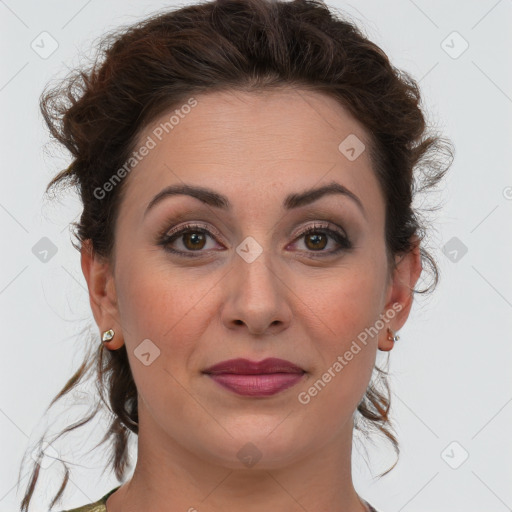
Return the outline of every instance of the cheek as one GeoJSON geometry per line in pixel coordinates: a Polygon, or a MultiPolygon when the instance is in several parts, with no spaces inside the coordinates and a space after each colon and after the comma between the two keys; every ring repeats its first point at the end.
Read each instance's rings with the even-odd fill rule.
{"type": "Polygon", "coordinates": [[[146,260],[146,265],[138,265],[134,259],[130,264],[124,267],[124,275],[119,272],[121,285],[118,292],[119,312],[130,366],[140,397],[144,402],[147,409],[152,410],[154,415],[168,411],[168,404],[173,402],[174,412],[179,415],[186,403],[186,397],[179,383],[186,382],[188,362],[193,351],[194,333],[194,306],[201,298],[182,285],[178,276],[173,275],[167,270],[166,276],[155,266],[151,267],[146,260]]]}
{"type": "Polygon", "coordinates": [[[309,333],[315,341],[318,365],[314,368],[305,390],[311,398],[310,406],[320,414],[324,414],[327,401],[334,411],[332,421],[334,425],[356,408],[363,396],[370,380],[375,360],[377,341],[375,326],[380,317],[382,304],[381,299],[384,282],[384,272],[375,265],[373,268],[362,268],[356,272],[353,268],[339,273],[335,282],[326,280],[323,287],[317,288],[316,294],[309,297],[308,302],[317,319],[318,331],[309,333]]]}
{"type": "Polygon", "coordinates": [[[316,305],[315,312],[328,329],[330,339],[338,342],[356,336],[367,327],[374,324],[382,312],[382,295],[385,284],[385,278],[383,270],[376,265],[366,266],[361,265],[357,268],[346,268],[334,278],[330,278],[323,281],[321,286],[316,287],[316,293],[309,295],[311,303],[316,305]]]}
{"type": "MultiPolygon", "coordinates": [[[[130,257],[120,257],[117,265],[118,273],[116,278],[119,283],[118,290],[119,311],[123,322],[131,334],[155,338],[155,342],[163,343],[165,332],[170,333],[174,330],[180,328],[179,321],[185,317],[187,313],[199,299],[195,289],[191,289],[184,278],[184,273],[178,269],[174,269],[170,264],[166,264],[160,253],[160,249],[150,251],[126,252],[130,257]]],[[[123,254],[121,249],[118,254],[123,254]]]]}
{"type": "MultiPolygon", "coordinates": [[[[156,361],[175,375],[185,373],[191,355],[204,327],[214,313],[210,308],[213,290],[218,284],[218,276],[209,280],[208,276],[191,278],[189,271],[162,265],[161,261],[151,263],[151,257],[139,258],[135,255],[119,267],[119,280],[118,293],[119,313],[123,327],[126,346],[132,357],[134,352],[143,340],[148,339],[161,351],[156,361]]],[[[139,366],[135,360],[135,367],[139,366]]]]}

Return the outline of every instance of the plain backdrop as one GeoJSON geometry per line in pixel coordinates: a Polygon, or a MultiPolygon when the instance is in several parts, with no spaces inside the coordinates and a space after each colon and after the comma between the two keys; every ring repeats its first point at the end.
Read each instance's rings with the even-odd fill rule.
{"type": "MultiPolygon", "coordinates": [[[[512,282],[511,267],[512,175],[512,69],[510,65],[512,41],[512,2],[508,0],[435,1],[415,0],[345,2],[333,0],[327,4],[342,11],[388,54],[394,65],[409,72],[420,83],[426,115],[455,145],[456,159],[436,199],[444,205],[436,215],[429,246],[440,266],[442,280],[433,295],[418,299],[391,355],[392,414],[401,448],[400,460],[389,476],[375,478],[395,461],[394,452],[378,437],[363,446],[356,437],[353,457],[354,479],[358,493],[383,512],[512,511],[512,442],[510,437],[512,414],[512,282]]],[[[173,2],[132,0],[44,1],[0,0],[1,69],[0,74],[2,185],[0,189],[0,221],[2,237],[0,292],[2,336],[0,410],[0,511],[17,511],[30,467],[26,464],[19,490],[16,486],[21,457],[57,413],[45,414],[48,404],[82,361],[80,329],[93,322],[78,253],[72,246],[68,225],[80,214],[79,203],[71,190],[52,202],[45,199],[44,190],[51,177],[70,162],[70,156],[49,146],[49,137],[37,105],[44,86],[80,63],[80,55],[90,55],[97,38],[110,29],[135,21],[159,9],[184,5],[173,2]],[[38,256],[39,244],[55,246],[46,262],[38,256]]],[[[76,463],[60,509],[93,502],[119,483],[110,472],[102,474],[105,446],[90,457],[82,455],[98,441],[105,424],[100,418],[95,427],[80,429],[75,437],[64,438],[59,456],[76,463]]],[[[45,469],[33,510],[44,510],[60,484],[63,470],[57,461],[45,469]]],[[[88,410],[79,404],[59,409],[59,427],[77,419],[88,410]]]]}

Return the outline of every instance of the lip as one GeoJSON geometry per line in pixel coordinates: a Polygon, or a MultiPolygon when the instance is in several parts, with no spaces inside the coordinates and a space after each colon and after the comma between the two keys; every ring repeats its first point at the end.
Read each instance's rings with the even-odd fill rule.
{"type": "Polygon", "coordinates": [[[268,358],[258,362],[240,358],[220,362],[204,370],[203,373],[214,374],[226,373],[233,374],[254,375],[276,373],[304,373],[303,369],[287,360],[276,358],[268,358]]]}
{"type": "Polygon", "coordinates": [[[259,362],[239,358],[221,362],[202,371],[219,385],[237,394],[254,397],[259,396],[270,396],[285,390],[298,383],[305,374],[305,370],[287,360],[275,358],[268,358],[259,362]]]}

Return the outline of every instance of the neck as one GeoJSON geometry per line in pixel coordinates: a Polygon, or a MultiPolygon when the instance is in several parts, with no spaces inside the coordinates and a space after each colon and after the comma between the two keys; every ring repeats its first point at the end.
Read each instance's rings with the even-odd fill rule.
{"type": "Polygon", "coordinates": [[[279,510],[285,512],[323,511],[340,512],[367,512],[367,508],[354,489],[351,472],[352,433],[353,425],[352,419],[337,432],[336,436],[310,451],[296,452],[294,457],[283,463],[283,458],[263,458],[251,467],[240,469],[240,465],[214,458],[211,453],[192,452],[172,439],[154,423],[150,421],[146,411],[139,409],[139,431],[137,464],[131,479],[107,499],[107,512],[133,512],[143,510],[147,512],[175,512],[179,511],[198,512],[216,511],[231,512],[242,510],[246,512],[260,512],[264,510],[279,510]]]}

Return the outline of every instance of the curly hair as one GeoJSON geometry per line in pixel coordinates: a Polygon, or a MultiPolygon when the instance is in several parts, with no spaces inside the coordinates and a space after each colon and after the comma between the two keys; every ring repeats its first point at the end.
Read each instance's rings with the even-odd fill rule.
{"type": "MultiPolygon", "coordinates": [[[[95,58],[89,66],[75,69],[53,88],[46,87],[40,98],[40,109],[53,139],[72,153],[72,164],[53,178],[46,188],[46,193],[63,184],[74,186],[83,205],[80,221],[72,223],[77,242],[72,245],[79,251],[88,242],[96,254],[112,260],[114,228],[124,190],[123,181],[111,190],[106,201],[96,193],[129,158],[143,129],[164,112],[182,104],[192,95],[225,90],[256,92],[286,86],[322,93],[335,99],[359,121],[369,134],[372,167],[385,196],[385,239],[388,256],[411,251],[414,236],[421,241],[420,252],[424,270],[432,275],[431,287],[411,292],[422,293],[432,291],[440,278],[436,262],[424,246],[425,222],[412,204],[416,194],[432,189],[440,182],[453,160],[452,143],[428,127],[422,108],[418,83],[407,73],[394,67],[382,49],[367,39],[360,29],[319,0],[215,0],[154,14],[135,24],[112,31],[100,40],[95,58]]],[[[105,406],[111,414],[111,421],[100,444],[111,442],[108,464],[119,480],[123,479],[128,463],[128,442],[130,433],[138,434],[137,392],[125,347],[115,351],[104,351],[96,336],[90,340],[89,351],[81,365],[50,404],[48,409],[87,378],[95,378],[98,396],[91,414],[63,430],[58,437],[87,423],[105,406]]],[[[355,413],[355,428],[365,433],[371,430],[382,433],[392,443],[398,458],[399,449],[389,416],[391,397],[385,370],[375,365],[377,377],[371,381],[355,413]]],[[[39,475],[40,459],[35,464],[21,506],[22,512],[27,512],[39,475]]],[[[51,507],[59,500],[69,480],[69,470],[65,463],[65,474],[51,507]]]]}

